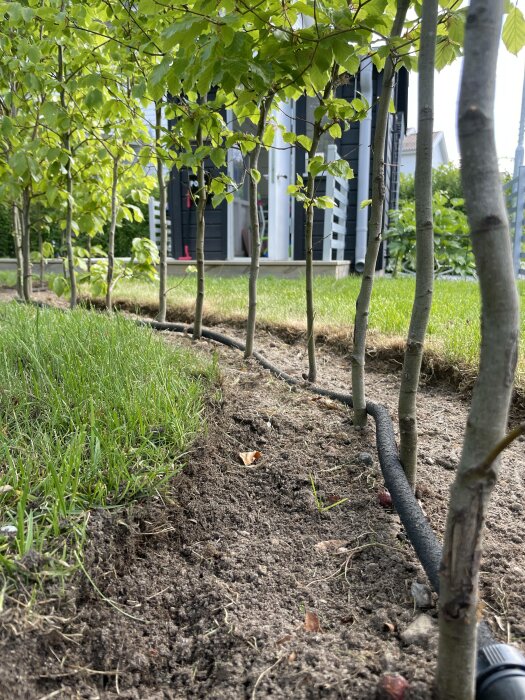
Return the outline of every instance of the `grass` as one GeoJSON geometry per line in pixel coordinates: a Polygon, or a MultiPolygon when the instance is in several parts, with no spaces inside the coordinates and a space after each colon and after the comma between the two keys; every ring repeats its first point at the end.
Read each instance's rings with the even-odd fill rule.
{"type": "Polygon", "coordinates": [[[156,334],[118,316],[112,317],[81,311],[70,313],[52,310],[41,310],[12,303],[3,305],[0,314],[0,464],[0,566],[6,576],[27,572],[36,553],[44,555],[45,568],[53,575],[70,565],[83,539],[87,511],[96,507],[117,507],[164,489],[169,480],[179,471],[194,439],[203,428],[203,411],[206,388],[216,376],[216,365],[203,363],[186,351],[172,349],[156,334]]]}
{"type": "MultiPolygon", "coordinates": [[[[474,282],[437,280],[429,328],[427,349],[431,350],[445,364],[475,371],[478,363],[480,335],[480,304],[478,286],[474,282]]],[[[379,278],[375,281],[368,328],[373,332],[369,340],[375,345],[388,346],[405,338],[408,328],[415,285],[413,278],[379,278]]],[[[351,332],[354,318],[355,306],[361,278],[351,276],[341,280],[320,277],[315,280],[316,325],[318,332],[332,333],[351,332]]],[[[259,284],[258,321],[303,330],[305,326],[304,280],[290,280],[262,277],[259,284]]],[[[243,278],[223,278],[209,277],[206,281],[205,314],[217,319],[241,321],[247,317],[247,280],[243,278]]],[[[118,290],[115,299],[134,304],[154,305],[158,303],[156,286],[127,280],[118,290]]],[[[181,281],[175,277],[169,280],[168,287],[179,285],[168,295],[168,308],[193,310],[195,294],[195,277],[189,277],[181,281]]],[[[522,302],[521,315],[521,348],[517,376],[518,385],[525,388],[524,318],[525,310],[522,302]]],[[[519,282],[519,292],[522,299],[525,291],[525,282],[519,282]]]]}

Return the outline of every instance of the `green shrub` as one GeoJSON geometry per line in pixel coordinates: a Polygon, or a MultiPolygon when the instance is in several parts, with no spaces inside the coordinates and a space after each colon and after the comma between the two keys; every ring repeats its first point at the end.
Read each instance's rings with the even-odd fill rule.
{"type": "MultiPolygon", "coordinates": [[[[450,198],[445,192],[435,192],[433,196],[434,229],[435,249],[434,255],[436,275],[450,274],[464,276],[471,275],[476,271],[470,242],[468,220],[463,210],[464,202],[461,198],[450,198]]],[[[414,272],[416,268],[416,222],[414,201],[406,200],[401,203],[399,210],[390,212],[390,224],[385,236],[388,242],[389,260],[388,268],[395,277],[399,271],[414,272]]]]}

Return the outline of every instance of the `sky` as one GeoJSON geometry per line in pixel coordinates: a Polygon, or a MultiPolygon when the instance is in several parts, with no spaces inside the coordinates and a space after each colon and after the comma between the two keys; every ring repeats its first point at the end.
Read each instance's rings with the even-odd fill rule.
{"type": "MultiPolygon", "coordinates": [[[[496,142],[501,171],[513,172],[514,154],[517,143],[525,62],[525,50],[517,57],[509,53],[502,44],[500,48],[498,59],[495,113],[496,142]]],[[[459,163],[459,149],[457,141],[456,117],[461,67],[461,61],[459,60],[439,72],[436,72],[435,87],[435,110],[434,131],[443,131],[450,160],[459,163]]],[[[408,127],[417,127],[417,74],[413,73],[410,76],[408,115],[408,127]]]]}

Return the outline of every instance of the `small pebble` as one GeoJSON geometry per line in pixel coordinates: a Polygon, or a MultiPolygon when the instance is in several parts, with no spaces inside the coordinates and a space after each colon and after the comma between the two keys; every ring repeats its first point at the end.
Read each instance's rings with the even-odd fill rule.
{"type": "Polygon", "coordinates": [[[365,452],[359,452],[356,459],[360,462],[366,466],[372,466],[373,464],[373,459],[371,455],[369,453],[365,452]]]}
{"type": "Polygon", "coordinates": [[[7,535],[14,535],[18,532],[18,528],[16,526],[10,525],[6,525],[1,527],[0,528],[0,534],[7,535]]]}
{"type": "Polygon", "coordinates": [[[411,585],[411,593],[417,608],[424,609],[432,607],[432,597],[430,588],[426,585],[414,581],[411,585]]]}

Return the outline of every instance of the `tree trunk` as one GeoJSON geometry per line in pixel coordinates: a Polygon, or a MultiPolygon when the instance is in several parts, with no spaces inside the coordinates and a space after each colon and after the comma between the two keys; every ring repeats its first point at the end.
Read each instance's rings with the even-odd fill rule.
{"type": "Polygon", "coordinates": [[[118,180],[118,170],[119,156],[113,158],[112,182],[111,203],[111,212],[110,227],[108,237],[108,263],[106,283],[107,287],[106,292],[106,309],[112,312],[112,293],[114,272],[115,252],[115,236],[117,220],[118,206],[117,192],[118,180]]]}
{"type": "Polygon", "coordinates": [[[422,20],[418,72],[419,104],[415,180],[416,246],[416,287],[402,373],[398,408],[400,435],[400,458],[410,484],[415,490],[417,465],[417,421],[416,402],[423,352],[423,348],[432,302],[434,275],[434,256],[432,190],[433,113],[434,93],[434,73],[438,7],[438,0],[425,0],[422,7],[422,20]]]}
{"type": "Polygon", "coordinates": [[[467,16],[462,80],[458,114],[458,127],[462,167],[462,180],[481,295],[481,345],[479,374],[473,392],[460,463],[451,492],[440,580],[439,650],[437,676],[439,700],[471,700],[474,696],[478,585],[482,533],[489,496],[497,476],[498,464],[496,459],[491,469],[476,469],[501,439],[506,428],[516,361],[519,324],[517,292],[513,272],[510,238],[499,173],[493,122],[497,56],[502,22],[503,0],[472,0],[467,16]]]}
{"type": "MultiPolygon", "coordinates": [[[[244,359],[249,358],[253,352],[256,319],[257,299],[257,284],[259,269],[260,247],[260,231],[258,209],[258,183],[250,171],[249,180],[250,224],[251,230],[251,257],[249,281],[249,302],[244,359]]],[[[273,94],[264,98],[261,105],[256,133],[257,143],[250,155],[250,170],[257,170],[259,157],[262,145],[261,141],[265,130],[267,119],[273,100],[273,94]]]]}
{"type": "MultiPolygon", "coordinates": [[[[352,390],[354,410],[354,426],[364,427],[367,422],[364,372],[365,362],[366,338],[369,310],[377,258],[381,241],[385,192],[384,159],[389,109],[395,78],[395,63],[391,53],[386,60],[383,76],[382,90],[379,100],[373,145],[372,186],[372,200],[369,227],[369,239],[366,253],[361,286],[356,305],[352,358],[352,390]]],[[[396,15],[391,32],[391,38],[399,36],[402,30],[410,0],[398,0],[396,15]]]]}
{"type": "Polygon", "coordinates": [[[30,301],[32,294],[32,266],[30,254],[31,250],[30,241],[31,237],[30,232],[30,208],[31,194],[27,186],[22,193],[22,219],[21,226],[22,248],[23,276],[23,292],[25,301],[30,301]]]}
{"type": "Polygon", "coordinates": [[[164,163],[159,151],[161,137],[162,121],[162,105],[160,101],[156,103],[155,118],[155,140],[157,152],[157,176],[159,192],[160,239],[159,300],[159,309],[157,320],[164,323],[166,319],[167,291],[167,230],[166,207],[166,185],[164,175],[164,163]]]}
{"type": "MultiPolygon", "coordinates": [[[[314,206],[311,200],[314,198],[315,190],[315,176],[309,174],[307,183],[306,194],[308,204],[305,213],[305,277],[307,332],[308,366],[309,366],[308,375],[308,381],[315,382],[317,377],[315,347],[315,331],[314,327],[315,315],[313,295],[313,238],[314,216],[314,206]]],[[[314,158],[319,142],[321,133],[320,122],[315,122],[312,143],[309,153],[309,159],[314,158]]]]}
{"type": "Polygon", "coordinates": [[[38,242],[40,259],[39,262],[39,285],[41,290],[43,288],[44,278],[44,269],[45,261],[43,253],[43,239],[41,229],[38,232],[38,242]]]}
{"type": "MultiPolygon", "coordinates": [[[[197,170],[198,189],[197,212],[196,251],[197,273],[197,291],[195,317],[193,331],[193,340],[201,339],[202,329],[202,319],[205,288],[204,259],[205,223],[205,213],[207,201],[207,190],[205,176],[204,162],[201,161],[197,170]]],[[[203,139],[202,126],[199,124],[196,141],[197,149],[203,146],[203,139]]]]}
{"type": "MultiPolygon", "coordinates": [[[[309,174],[307,183],[306,194],[308,204],[306,209],[305,222],[305,248],[306,304],[307,326],[307,343],[309,367],[308,381],[315,382],[317,377],[315,347],[315,332],[314,328],[315,316],[313,293],[314,286],[313,277],[313,244],[314,208],[312,201],[315,194],[315,176],[309,174]]],[[[309,162],[315,156],[322,133],[321,119],[314,121],[311,147],[308,153],[309,162]]],[[[330,80],[326,84],[320,104],[324,103],[332,93],[333,85],[339,69],[338,64],[333,64],[330,80]]]]}
{"type": "MultiPolygon", "coordinates": [[[[66,191],[67,195],[66,212],[65,240],[67,260],[68,273],[70,288],[70,308],[75,309],[77,302],[77,291],[72,238],[73,208],[73,188],[72,165],[71,140],[71,131],[68,129],[62,136],[62,146],[67,155],[68,159],[66,169],[66,191]]],[[[60,86],[60,98],[62,109],[67,112],[65,89],[63,85],[65,78],[64,70],[63,49],[62,45],[58,45],[58,79],[60,86]]],[[[64,9],[64,3],[62,3],[62,12],[64,9]]]]}
{"type": "Polygon", "coordinates": [[[21,230],[20,215],[18,206],[15,202],[12,207],[13,227],[13,233],[17,270],[17,280],[16,284],[17,288],[17,293],[20,299],[26,301],[24,294],[23,276],[24,271],[21,230]]]}

